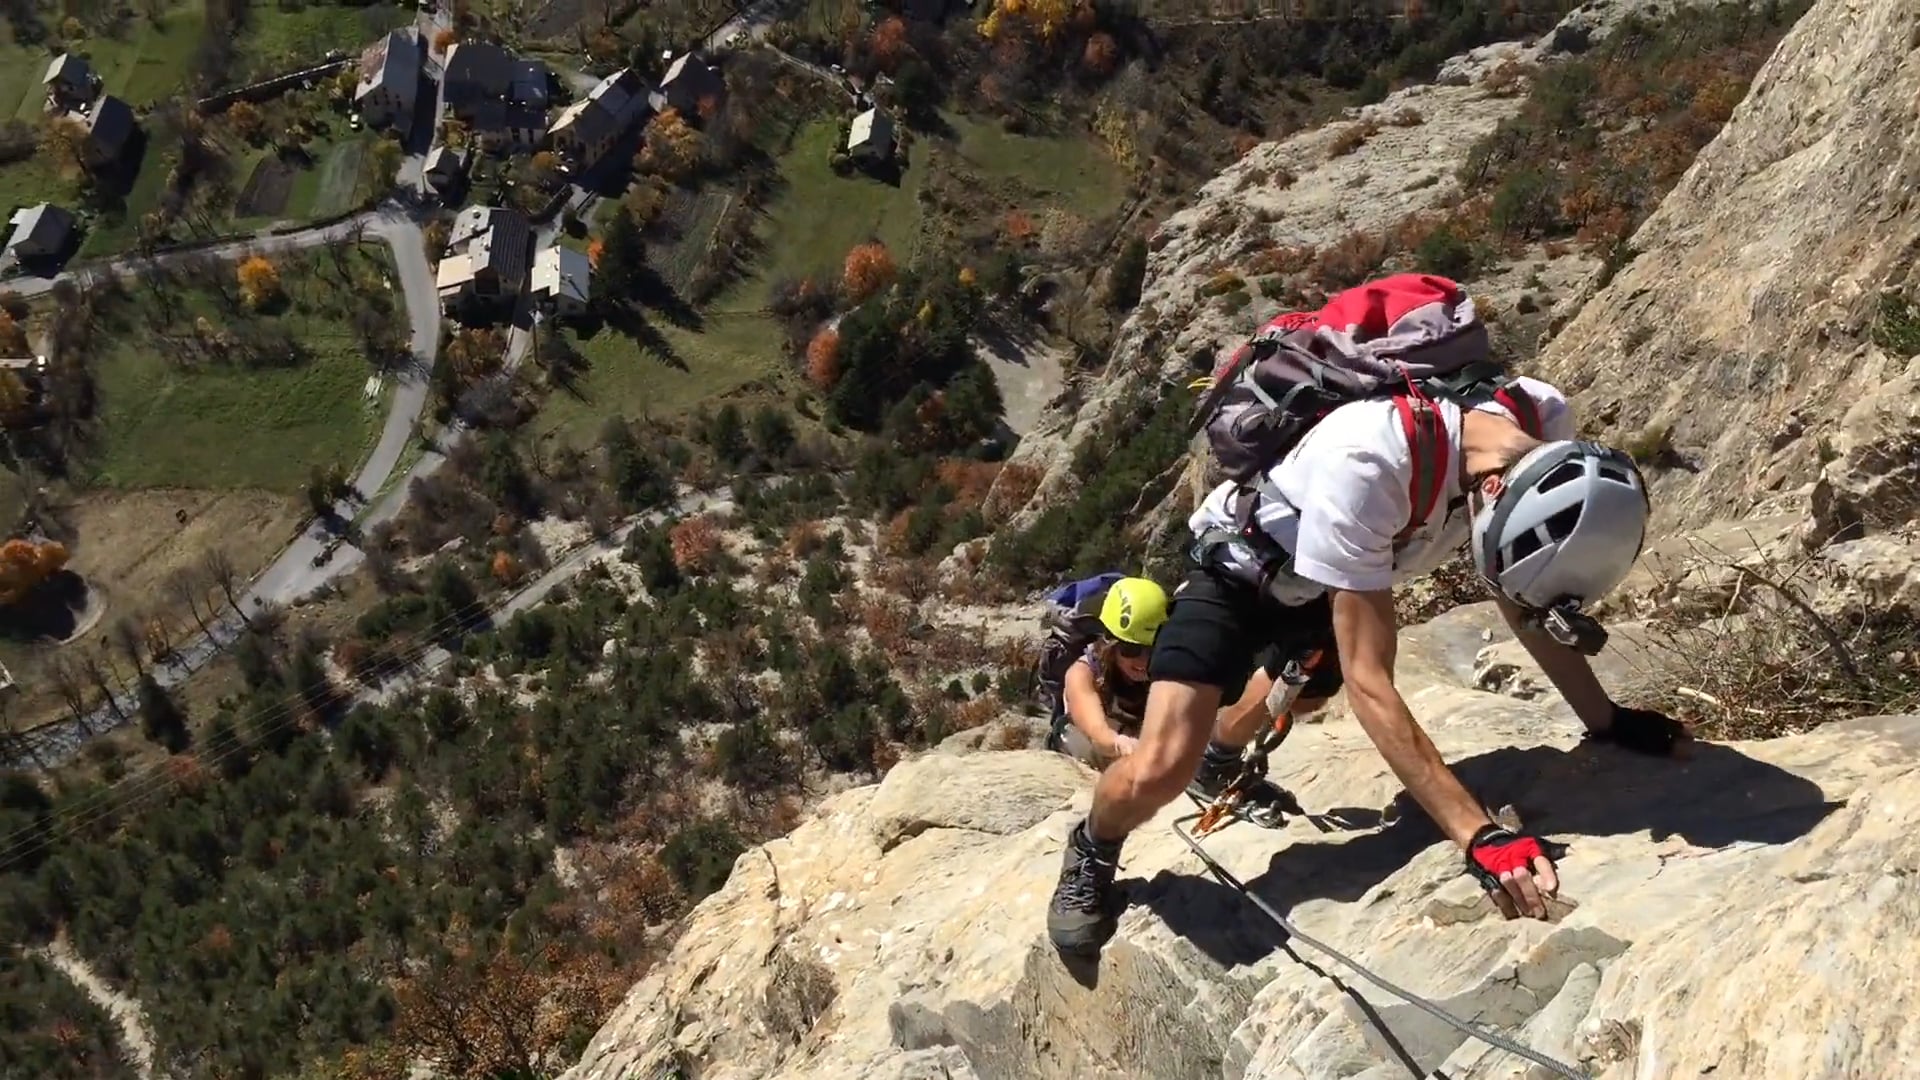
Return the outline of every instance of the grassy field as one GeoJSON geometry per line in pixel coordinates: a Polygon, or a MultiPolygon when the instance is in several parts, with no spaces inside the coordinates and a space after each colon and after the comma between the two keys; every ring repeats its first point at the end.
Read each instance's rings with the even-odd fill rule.
{"type": "MultiPolygon", "coordinates": [[[[185,371],[131,334],[103,350],[95,363],[104,443],[91,478],[96,486],[126,489],[151,487],[246,488],[297,493],[314,463],[356,467],[377,434],[384,402],[367,403],[362,391],[370,370],[346,322],[360,295],[313,271],[318,262],[282,261],[285,289],[295,298],[284,313],[252,317],[284,326],[310,355],[304,363],[290,368],[248,368],[210,363],[185,371]]],[[[209,297],[201,296],[191,304],[219,326],[209,297]]],[[[148,315],[149,299],[134,301],[148,315]]],[[[162,332],[190,333],[185,325],[162,332]]],[[[355,256],[373,264],[375,255],[355,256]]],[[[376,262],[386,265],[384,250],[376,262]]]]}
{"type": "MultiPolygon", "coordinates": [[[[191,614],[172,603],[164,584],[177,571],[198,566],[209,550],[224,549],[243,578],[257,573],[293,538],[302,508],[296,499],[266,492],[154,489],[124,492],[88,492],[57,506],[55,512],[74,532],[69,568],[82,575],[105,603],[98,626],[110,625],[121,616],[160,611],[178,641],[195,629],[191,614]],[[183,526],[175,516],[182,511],[187,517],[183,526]]],[[[60,699],[45,675],[46,663],[59,652],[46,646],[0,638],[0,659],[20,682],[21,692],[9,711],[8,722],[23,728],[50,720],[62,713],[60,699]]]]}
{"type": "Polygon", "coordinates": [[[339,49],[355,54],[385,32],[411,22],[412,13],[390,4],[376,4],[364,7],[317,3],[292,11],[284,10],[276,0],[255,0],[249,10],[249,23],[242,37],[243,67],[262,75],[289,69],[301,63],[320,61],[330,50],[339,49]]]}
{"type": "Polygon", "coordinates": [[[649,261],[676,290],[685,291],[720,222],[722,214],[734,197],[732,192],[716,187],[685,196],[668,207],[669,220],[675,221],[678,235],[672,241],[649,253],[649,261]]]}
{"type": "MultiPolygon", "coordinates": [[[[712,313],[700,333],[655,321],[682,367],[643,351],[632,339],[605,329],[576,342],[592,368],[581,381],[579,397],[558,390],[550,396],[534,426],[540,436],[581,444],[591,441],[610,415],[673,415],[759,380],[782,377],[781,329],[766,315],[712,313]]],[[[769,208],[760,232],[767,246],[753,273],[710,304],[714,312],[744,312],[762,305],[771,283],[787,276],[838,275],[847,250],[877,235],[906,263],[921,214],[915,196],[921,175],[910,168],[897,188],[860,176],[838,177],[827,163],[840,126],[837,116],[808,120],[779,164],[786,185],[769,208]]],[[[688,204],[697,210],[683,226],[684,237],[655,263],[679,287],[678,273],[690,272],[696,235],[710,233],[721,202],[704,194],[688,204]]]]}
{"type": "Polygon", "coordinates": [[[10,25],[0,49],[0,70],[7,72],[0,80],[0,114],[35,121],[41,116],[44,93],[41,80],[52,57],[65,50],[86,56],[103,83],[103,91],[122,98],[137,107],[159,101],[185,85],[204,22],[200,0],[185,0],[172,6],[156,22],[138,14],[123,20],[111,34],[91,34],[63,46],[60,37],[60,16],[54,11],[42,9],[49,39],[45,43],[27,47],[16,42],[10,25]]]}
{"type": "Polygon", "coordinates": [[[26,160],[0,167],[0,214],[8,214],[14,209],[49,201],[73,207],[75,203],[75,185],[59,176],[44,157],[36,156],[26,160]]]}
{"type": "Polygon", "coordinates": [[[921,211],[915,197],[925,175],[925,155],[910,153],[911,162],[897,188],[857,174],[841,177],[830,168],[829,157],[839,134],[839,117],[823,117],[809,122],[798,132],[791,149],[779,162],[786,186],[770,209],[764,235],[768,248],[759,265],[759,278],[768,285],[784,277],[838,274],[847,250],[876,236],[889,247],[898,263],[907,264],[921,211]]]}
{"type": "Polygon", "coordinates": [[[95,258],[125,252],[134,246],[142,216],[159,205],[165,188],[167,169],[156,153],[149,150],[142,159],[132,184],[119,210],[97,214],[90,222],[88,232],[81,244],[77,257],[83,259],[95,258]]]}
{"type": "Polygon", "coordinates": [[[364,154],[375,136],[370,133],[349,133],[342,125],[337,133],[345,137],[339,141],[310,147],[317,165],[297,174],[283,217],[290,219],[320,218],[348,211],[355,205],[364,154]]]}
{"type": "Polygon", "coordinates": [[[604,328],[590,337],[577,339],[576,345],[592,366],[579,385],[579,397],[557,389],[551,394],[534,424],[536,435],[578,445],[590,444],[609,415],[673,416],[760,379],[775,377],[779,369],[779,330],[770,319],[758,315],[711,316],[699,334],[655,321],[683,369],[641,349],[632,339],[604,328]]]}
{"type": "Polygon", "coordinates": [[[1008,133],[996,122],[953,115],[947,117],[957,136],[950,150],[973,168],[986,175],[1010,179],[1041,194],[1045,200],[1091,219],[1114,210],[1123,201],[1127,189],[1126,178],[1110,156],[1091,140],[1080,136],[1032,137],[1008,133]]]}

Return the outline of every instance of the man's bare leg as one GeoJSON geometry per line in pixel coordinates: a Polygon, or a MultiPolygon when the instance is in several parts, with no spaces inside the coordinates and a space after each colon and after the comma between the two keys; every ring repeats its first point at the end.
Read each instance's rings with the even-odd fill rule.
{"type": "MultiPolygon", "coordinates": [[[[1269,705],[1270,698],[1277,681],[1262,668],[1256,670],[1248,682],[1246,690],[1237,701],[1221,710],[1216,720],[1212,740],[1216,744],[1242,749],[1274,720],[1269,705]]],[[[1290,711],[1295,718],[1312,714],[1324,706],[1329,699],[1296,699],[1290,711]]]]}
{"type": "MultiPolygon", "coordinates": [[[[1245,749],[1274,719],[1268,704],[1277,680],[1263,668],[1257,668],[1237,701],[1221,710],[1187,791],[1203,801],[1219,796],[1240,772],[1245,749]]],[[[1288,813],[1299,813],[1298,802],[1277,786],[1263,780],[1244,791],[1235,814],[1262,827],[1279,828],[1285,824],[1288,813]]],[[[1290,710],[1296,718],[1324,706],[1324,699],[1297,700],[1290,710]]]]}
{"type": "Polygon", "coordinates": [[[1243,750],[1272,719],[1267,702],[1277,681],[1262,667],[1256,669],[1248,680],[1245,690],[1237,701],[1221,710],[1214,725],[1213,742],[1243,750]]]}
{"type": "Polygon", "coordinates": [[[1220,688],[1185,682],[1163,681],[1151,683],[1139,744],[1134,752],[1101,773],[1088,820],[1091,837],[1102,843],[1116,844],[1179,795],[1195,772],[1221,699],[1220,688]]]}
{"type": "Polygon", "coordinates": [[[1071,831],[1064,854],[1061,875],[1048,909],[1048,934],[1058,951],[1083,955],[1097,952],[1113,934],[1122,902],[1113,882],[1124,837],[1178,796],[1193,774],[1212,728],[1221,695],[1218,687],[1162,679],[1150,685],[1139,743],[1133,753],[1113,763],[1100,775],[1088,817],[1071,831]]]}

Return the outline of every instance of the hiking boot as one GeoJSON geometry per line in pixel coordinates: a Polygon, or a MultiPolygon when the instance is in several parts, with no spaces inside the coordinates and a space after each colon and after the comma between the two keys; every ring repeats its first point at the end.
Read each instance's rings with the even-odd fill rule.
{"type": "MultiPolygon", "coordinates": [[[[1290,793],[1262,777],[1253,781],[1242,793],[1239,801],[1231,811],[1235,816],[1266,828],[1279,828],[1285,825],[1287,813],[1303,815],[1304,810],[1290,793]]],[[[1186,792],[1197,801],[1206,804],[1217,798],[1238,773],[1243,764],[1237,758],[1223,763],[1204,757],[1186,792]]]]}
{"type": "Polygon", "coordinates": [[[1066,845],[1061,873],[1048,910],[1048,934],[1056,949],[1063,953],[1096,954],[1116,930],[1118,913],[1122,905],[1114,882],[1118,852],[1100,853],[1084,834],[1084,822],[1072,831],[1066,845]]]}

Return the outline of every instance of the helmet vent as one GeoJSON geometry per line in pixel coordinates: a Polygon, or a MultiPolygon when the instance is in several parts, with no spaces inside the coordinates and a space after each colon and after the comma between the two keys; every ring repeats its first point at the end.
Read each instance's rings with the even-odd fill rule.
{"type": "Polygon", "coordinates": [[[1555,468],[1536,485],[1536,491],[1545,492],[1581,477],[1585,471],[1583,462],[1570,460],[1563,463],[1555,468]]]}
{"type": "Polygon", "coordinates": [[[1578,504],[1562,510],[1549,517],[1544,524],[1545,530],[1550,540],[1557,542],[1565,540],[1572,533],[1580,518],[1583,506],[1578,504]]]}
{"type": "Polygon", "coordinates": [[[1511,547],[1510,562],[1516,563],[1521,561],[1540,550],[1544,546],[1544,542],[1538,534],[1538,530],[1531,530],[1514,538],[1511,547]]]}
{"type": "Polygon", "coordinates": [[[1624,470],[1614,466],[1604,465],[1600,467],[1600,473],[1605,478],[1623,484],[1631,485],[1631,478],[1624,470]]]}

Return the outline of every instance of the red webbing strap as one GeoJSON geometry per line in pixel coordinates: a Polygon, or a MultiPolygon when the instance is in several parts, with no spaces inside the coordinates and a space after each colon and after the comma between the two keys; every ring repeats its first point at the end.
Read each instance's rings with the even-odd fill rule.
{"type": "Polygon", "coordinates": [[[1393,398],[1409,448],[1412,464],[1409,491],[1412,513],[1406,526],[1396,537],[1396,543],[1403,542],[1426,523],[1439,499],[1450,462],[1450,449],[1443,417],[1434,402],[1414,389],[1412,393],[1397,395],[1393,398]]]}
{"type": "Polygon", "coordinates": [[[1542,424],[1537,404],[1525,390],[1511,384],[1494,391],[1493,400],[1511,413],[1522,431],[1536,439],[1543,439],[1542,424]]]}

